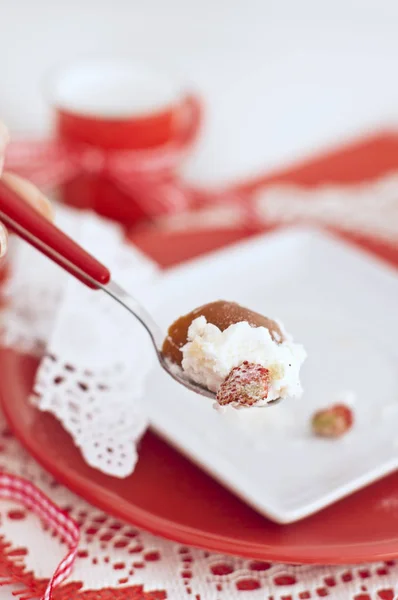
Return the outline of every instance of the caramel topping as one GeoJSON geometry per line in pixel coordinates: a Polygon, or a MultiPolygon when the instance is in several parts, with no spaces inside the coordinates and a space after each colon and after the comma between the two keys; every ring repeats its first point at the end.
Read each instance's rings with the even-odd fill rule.
{"type": "Polygon", "coordinates": [[[208,322],[216,325],[222,332],[231,325],[236,323],[246,321],[253,327],[264,327],[268,329],[272,338],[278,343],[283,341],[284,337],[279,325],[274,321],[260,314],[241,306],[237,303],[220,300],[202,306],[183,316],[176,320],[170,327],[162,349],[163,355],[176,364],[181,365],[182,357],[181,347],[187,343],[188,339],[188,328],[197,317],[204,316],[208,322]]]}

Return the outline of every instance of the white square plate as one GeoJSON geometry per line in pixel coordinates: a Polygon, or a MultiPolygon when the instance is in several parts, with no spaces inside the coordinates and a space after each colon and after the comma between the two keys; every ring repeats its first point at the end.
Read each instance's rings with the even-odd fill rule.
{"type": "Polygon", "coordinates": [[[280,523],[289,523],[305,517],[397,468],[398,463],[398,279],[396,272],[367,254],[329,235],[315,230],[290,229],[243,242],[168,271],[151,292],[151,309],[164,330],[177,317],[204,303],[218,299],[233,300],[271,317],[281,319],[297,341],[303,342],[309,355],[302,372],[304,395],[301,400],[286,401],[275,407],[218,413],[210,401],[185,390],[159,369],[148,384],[147,393],[153,427],[176,447],[261,513],[280,523]],[[339,440],[316,439],[310,432],[309,423],[314,410],[334,402],[343,390],[354,390],[357,399],[354,405],[355,424],[351,432],[339,440]]]}

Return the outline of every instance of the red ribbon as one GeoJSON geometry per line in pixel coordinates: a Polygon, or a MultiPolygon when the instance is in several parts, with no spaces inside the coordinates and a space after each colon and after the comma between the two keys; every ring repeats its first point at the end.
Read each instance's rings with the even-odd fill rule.
{"type": "Polygon", "coordinates": [[[50,500],[37,488],[27,480],[7,473],[0,474],[0,497],[10,499],[20,503],[33,512],[53,531],[65,542],[68,547],[68,553],[58,565],[48,583],[45,591],[41,600],[52,600],[54,588],[63,582],[71,573],[77,552],[79,540],[79,528],[75,521],[59,508],[50,500]]]}

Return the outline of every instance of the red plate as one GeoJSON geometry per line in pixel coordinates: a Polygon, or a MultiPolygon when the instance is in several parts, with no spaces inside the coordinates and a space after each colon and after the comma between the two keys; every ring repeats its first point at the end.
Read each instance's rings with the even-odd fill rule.
{"type": "MultiPolygon", "coordinates": [[[[0,350],[0,396],[6,417],[15,434],[36,459],[61,482],[93,504],[121,519],[159,535],[190,545],[202,547],[212,550],[266,560],[297,563],[358,563],[398,557],[398,518],[380,507],[389,505],[381,501],[396,494],[398,489],[398,475],[392,475],[338,503],[312,517],[293,525],[280,526],[260,516],[154,434],[149,431],[143,439],[138,466],[132,476],[123,480],[109,477],[94,470],[85,464],[69,436],[52,416],[38,412],[27,402],[37,365],[35,360],[8,350],[0,350]]],[[[244,232],[232,231],[179,234],[142,234],[135,239],[139,245],[165,266],[239,239],[244,232]]]]}

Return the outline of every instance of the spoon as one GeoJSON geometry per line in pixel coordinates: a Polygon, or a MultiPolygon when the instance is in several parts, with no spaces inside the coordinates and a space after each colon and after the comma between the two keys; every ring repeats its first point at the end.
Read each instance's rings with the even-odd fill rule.
{"type": "Polygon", "coordinates": [[[111,279],[111,274],[109,270],[59,229],[40,214],[13,190],[0,181],[0,220],[12,231],[90,288],[94,290],[101,290],[111,297],[138,319],[148,332],[161,367],[175,380],[190,390],[209,398],[216,399],[215,393],[187,378],[181,369],[167,360],[162,353],[164,334],[147,310],[120,285],[111,279]]]}
{"type": "MultiPolygon", "coordinates": [[[[13,190],[7,186],[0,180],[0,219],[9,229],[91,289],[103,291],[127,310],[141,323],[148,332],[161,367],[176,381],[190,390],[203,396],[216,400],[215,393],[186,377],[182,369],[165,358],[162,352],[162,346],[165,337],[161,329],[146,309],[121,286],[111,278],[111,274],[107,267],[102,264],[77,244],[64,233],[40,214],[13,190]]],[[[268,403],[275,404],[279,399],[268,403]]]]}

